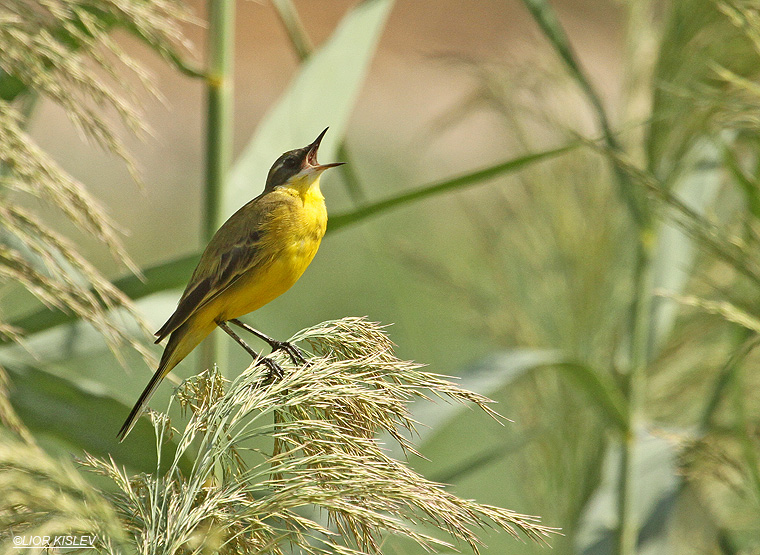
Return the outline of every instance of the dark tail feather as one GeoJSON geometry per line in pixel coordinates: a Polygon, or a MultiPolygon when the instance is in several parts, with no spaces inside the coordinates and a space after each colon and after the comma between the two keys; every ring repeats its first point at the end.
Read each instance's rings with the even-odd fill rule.
{"type": "Polygon", "coordinates": [[[148,385],[142,393],[117,435],[119,442],[122,442],[130,432],[136,423],[139,417],[142,413],[145,405],[148,401],[163,378],[159,369],[152,377],[148,385]]]}
{"type": "Polygon", "coordinates": [[[119,442],[123,441],[133,428],[150,398],[164,377],[178,361],[171,361],[173,355],[180,341],[173,335],[166,347],[157,370],[135,404],[126,420],[117,435],[119,442]],[[170,361],[174,363],[170,367],[170,361]]]}

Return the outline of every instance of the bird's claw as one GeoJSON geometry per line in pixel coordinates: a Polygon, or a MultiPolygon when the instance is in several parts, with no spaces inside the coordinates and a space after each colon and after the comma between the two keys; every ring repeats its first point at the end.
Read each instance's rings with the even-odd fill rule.
{"type": "Polygon", "coordinates": [[[261,357],[256,365],[262,365],[266,366],[268,370],[267,381],[272,381],[275,379],[282,379],[284,375],[283,369],[278,363],[271,359],[267,357],[261,357]]]}
{"type": "Polygon", "coordinates": [[[293,363],[297,365],[299,364],[303,365],[307,364],[307,361],[301,350],[295,345],[286,341],[275,341],[272,345],[272,353],[279,350],[285,351],[293,363]]]}

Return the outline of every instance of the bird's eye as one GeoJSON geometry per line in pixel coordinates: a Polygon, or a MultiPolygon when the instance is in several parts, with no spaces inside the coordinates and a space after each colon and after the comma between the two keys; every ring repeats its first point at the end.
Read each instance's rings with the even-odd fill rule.
{"type": "Polygon", "coordinates": [[[284,162],[284,166],[287,168],[293,168],[296,166],[297,162],[294,158],[287,158],[284,162]]]}

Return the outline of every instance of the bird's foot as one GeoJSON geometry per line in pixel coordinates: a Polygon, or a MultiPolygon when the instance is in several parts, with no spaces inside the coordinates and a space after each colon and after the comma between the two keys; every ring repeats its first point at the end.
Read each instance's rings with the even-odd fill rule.
{"type": "Polygon", "coordinates": [[[279,341],[257,330],[251,326],[237,319],[230,319],[229,322],[251,333],[265,342],[271,347],[271,353],[281,350],[287,353],[293,363],[297,365],[308,365],[307,361],[301,350],[292,343],[285,341],[279,341]]]}
{"type": "Polygon", "coordinates": [[[269,344],[272,348],[272,353],[282,349],[290,358],[294,365],[307,365],[308,363],[301,349],[292,343],[285,341],[272,340],[269,344]]]}
{"type": "Polygon", "coordinates": [[[268,371],[266,382],[274,381],[276,379],[282,379],[284,375],[284,372],[281,366],[276,362],[270,358],[266,357],[262,357],[258,359],[257,365],[263,365],[267,367],[268,371]]]}

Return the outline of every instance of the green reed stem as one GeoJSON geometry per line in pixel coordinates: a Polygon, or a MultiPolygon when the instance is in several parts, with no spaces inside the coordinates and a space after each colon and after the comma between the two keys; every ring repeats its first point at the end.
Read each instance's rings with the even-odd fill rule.
{"type": "MultiPolygon", "coordinates": [[[[206,179],[203,224],[203,236],[204,244],[208,242],[223,222],[224,216],[222,212],[222,192],[227,180],[232,160],[233,136],[233,70],[234,48],[235,0],[209,0],[208,5],[209,20],[208,43],[207,103],[206,162],[206,179]]],[[[201,354],[201,365],[203,369],[212,367],[213,363],[221,364],[222,350],[212,334],[203,344],[201,354]]]]}
{"type": "Polygon", "coordinates": [[[635,492],[638,488],[634,472],[635,457],[639,455],[636,451],[638,427],[637,422],[643,405],[646,382],[646,369],[650,358],[653,287],[653,259],[655,243],[655,234],[647,229],[642,229],[639,234],[636,260],[633,307],[631,314],[631,340],[626,392],[629,424],[621,448],[621,466],[618,478],[618,498],[617,502],[618,528],[616,551],[617,555],[632,555],[636,552],[640,523],[636,517],[634,507],[635,492]]]}
{"type": "Polygon", "coordinates": [[[313,50],[313,46],[307,34],[304,26],[292,1],[290,0],[273,0],[273,5],[288,35],[300,61],[303,62],[309,57],[313,50]]]}

